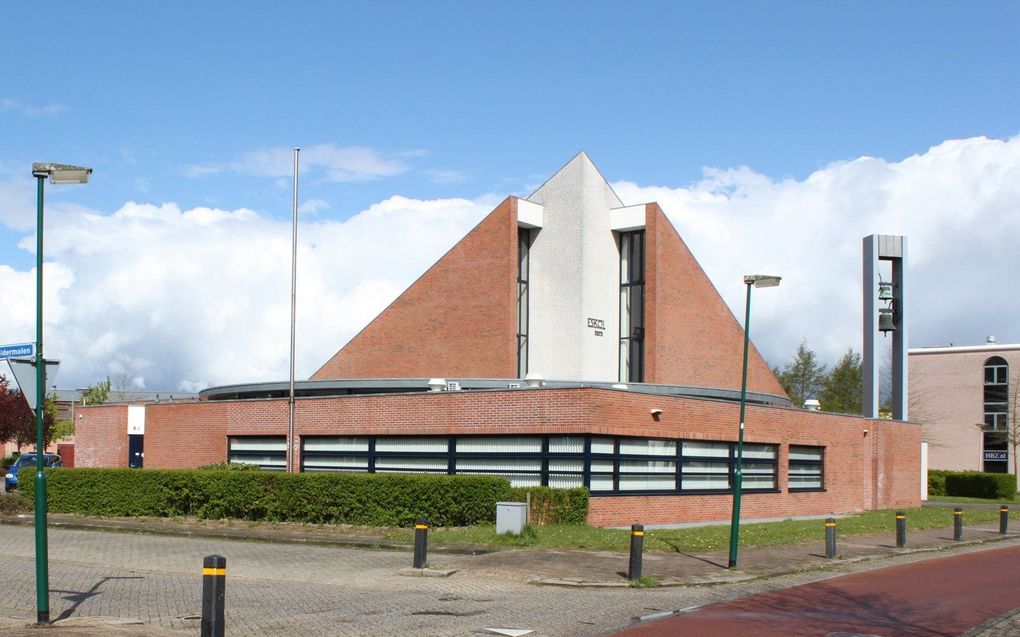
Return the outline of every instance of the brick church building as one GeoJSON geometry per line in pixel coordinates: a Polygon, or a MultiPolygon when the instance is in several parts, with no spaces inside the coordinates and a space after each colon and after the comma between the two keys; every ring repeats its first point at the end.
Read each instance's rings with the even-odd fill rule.
{"type": "MultiPolygon", "coordinates": [[[[624,205],[585,153],[578,154],[528,198],[508,197],[312,376],[296,384],[294,438],[289,440],[288,382],[226,386],[204,390],[197,401],[80,408],[76,436],[78,466],[184,468],[227,461],[255,463],[272,470],[323,471],[462,473],[506,476],[514,485],[585,486],[592,492],[589,523],[606,526],[726,521],[730,511],[738,425],[744,331],[658,204],[624,205]]],[[[921,493],[920,428],[914,424],[805,410],[792,405],[766,363],[752,346],[749,358],[744,461],[744,518],[769,518],[827,514],[919,505],[921,493]]]]}

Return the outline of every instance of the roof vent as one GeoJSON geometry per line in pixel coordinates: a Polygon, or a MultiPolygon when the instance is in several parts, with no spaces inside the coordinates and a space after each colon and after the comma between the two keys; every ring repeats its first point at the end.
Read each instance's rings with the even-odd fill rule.
{"type": "Polygon", "coordinates": [[[439,392],[445,390],[447,386],[446,380],[442,378],[433,378],[428,381],[429,388],[433,392],[439,392]]]}
{"type": "Polygon", "coordinates": [[[806,399],[803,404],[804,409],[812,411],[821,411],[820,402],[816,399],[806,399]]]}
{"type": "Polygon", "coordinates": [[[986,344],[992,345],[996,344],[996,340],[995,336],[988,336],[986,340],[986,344]]]}
{"type": "Polygon", "coordinates": [[[460,383],[457,381],[448,381],[446,385],[446,391],[460,391],[461,389],[460,383]]]}

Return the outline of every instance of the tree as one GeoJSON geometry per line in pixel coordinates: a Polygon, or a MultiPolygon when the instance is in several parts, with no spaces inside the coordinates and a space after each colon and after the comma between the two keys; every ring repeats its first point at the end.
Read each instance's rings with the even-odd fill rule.
{"type": "Polygon", "coordinates": [[[102,404],[108,401],[110,397],[111,385],[111,380],[108,375],[105,381],[100,381],[94,385],[87,386],[82,398],[83,405],[97,405],[102,404]]]}
{"type": "Polygon", "coordinates": [[[20,391],[11,388],[8,381],[4,376],[0,376],[0,442],[6,442],[16,438],[17,432],[24,428],[26,419],[31,418],[32,412],[20,391]]]}
{"type": "Polygon", "coordinates": [[[1020,408],[1020,373],[1018,373],[1015,380],[1013,381],[1009,398],[1006,437],[1007,444],[1012,453],[1013,469],[1014,475],[1017,476],[1018,490],[1020,490],[1020,470],[1018,470],[1018,459],[1017,452],[1020,447],[1020,414],[1018,414],[1018,408],[1020,408]]]}
{"type": "MultiPolygon", "coordinates": [[[[20,391],[10,389],[8,381],[0,375],[0,441],[5,442],[12,440],[16,443],[19,454],[23,445],[36,443],[36,420],[33,408],[28,405],[23,395],[20,391]]],[[[48,444],[53,438],[53,431],[58,410],[55,400],[52,396],[44,399],[44,443],[48,444]]]]}
{"type": "Polygon", "coordinates": [[[851,414],[862,414],[862,406],[863,383],[862,378],[862,356],[850,347],[832,369],[830,373],[823,378],[818,396],[822,411],[851,414]]]}
{"type": "Polygon", "coordinates": [[[802,406],[806,399],[817,396],[826,377],[825,366],[817,363],[815,353],[807,347],[807,340],[801,340],[794,359],[775,374],[795,406],[802,406]]]}

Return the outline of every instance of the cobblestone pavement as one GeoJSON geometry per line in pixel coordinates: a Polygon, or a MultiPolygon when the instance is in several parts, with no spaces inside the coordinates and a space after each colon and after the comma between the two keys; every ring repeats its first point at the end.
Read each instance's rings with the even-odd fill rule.
{"type": "MultiPolygon", "coordinates": [[[[69,529],[59,527],[49,529],[51,614],[62,635],[83,636],[116,634],[157,635],[197,634],[201,607],[201,568],[203,555],[218,554],[227,556],[226,617],[229,635],[472,635],[487,627],[531,628],[536,636],[598,636],[626,627],[641,618],[793,586],[846,573],[924,559],[947,552],[970,551],[1020,542],[1018,534],[1000,537],[988,526],[967,527],[967,542],[955,544],[946,528],[910,534],[910,550],[895,550],[889,537],[856,537],[840,543],[841,560],[830,562],[821,557],[821,543],[742,551],[740,570],[726,570],[724,554],[645,554],[645,573],[670,586],[639,589],[625,587],[626,555],[580,551],[506,550],[480,555],[430,552],[430,567],[456,569],[452,577],[402,577],[399,572],[412,564],[411,547],[389,550],[184,536],[69,529]]],[[[38,635],[38,629],[24,628],[35,616],[33,527],[0,523],[0,635],[38,635]]],[[[1002,637],[1020,634],[1020,616],[1014,615],[987,624],[967,637],[1002,637]]]]}

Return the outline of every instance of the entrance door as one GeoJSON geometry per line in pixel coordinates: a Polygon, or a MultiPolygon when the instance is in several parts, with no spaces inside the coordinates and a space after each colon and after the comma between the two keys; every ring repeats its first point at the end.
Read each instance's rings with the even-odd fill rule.
{"type": "Polygon", "coordinates": [[[143,445],[144,435],[138,434],[129,434],[129,468],[142,468],[144,455],[143,450],[143,445]]]}

